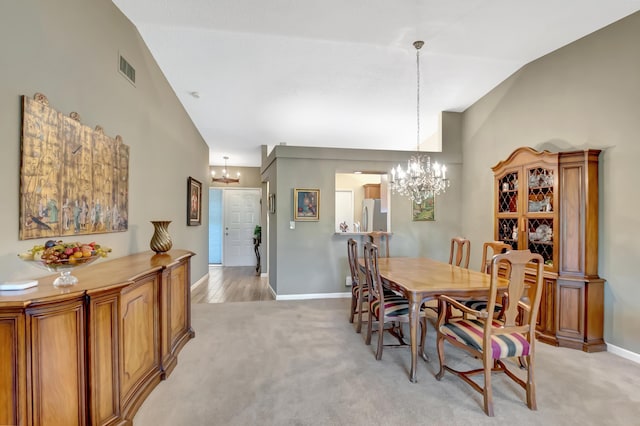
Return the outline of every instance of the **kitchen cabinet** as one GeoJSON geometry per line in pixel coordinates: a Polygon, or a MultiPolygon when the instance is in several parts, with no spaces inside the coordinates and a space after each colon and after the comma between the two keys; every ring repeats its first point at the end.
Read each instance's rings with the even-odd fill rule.
{"type": "Polygon", "coordinates": [[[363,184],[364,192],[364,198],[367,199],[380,199],[381,197],[381,185],[379,184],[365,184],[364,186],[363,184]]]}

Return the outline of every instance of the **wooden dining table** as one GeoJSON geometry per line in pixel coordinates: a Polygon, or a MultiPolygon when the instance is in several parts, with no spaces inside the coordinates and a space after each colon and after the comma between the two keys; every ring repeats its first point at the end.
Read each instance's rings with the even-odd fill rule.
{"type": "MultiPolygon", "coordinates": [[[[487,297],[490,286],[491,276],[485,273],[451,265],[447,263],[427,258],[395,257],[384,258],[380,257],[378,261],[379,272],[384,285],[391,289],[404,295],[409,303],[409,313],[411,360],[410,378],[411,382],[417,382],[416,371],[418,355],[417,332],[420,310],[423,303],[440,295],[465,298],[487,297]]],[[[499,289],[506,289],[508,285],[508,280],[499,277],[500,282],[499,289]]]]}

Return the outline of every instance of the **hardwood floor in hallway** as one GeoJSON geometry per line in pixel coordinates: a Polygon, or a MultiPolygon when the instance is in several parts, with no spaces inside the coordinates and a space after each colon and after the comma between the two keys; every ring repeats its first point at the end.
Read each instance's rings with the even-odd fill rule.
{"type": "Polygon", "coordinates": [[[255,267],[250,266],[228,267],[217,265],[209,265],[209,278],[208,283],[203,283],[191,291],[191,299],[192,303],[216,303],[250,301],[260,301],[275,300],[269,286],[267,277],[256,276],[255,267]]]}

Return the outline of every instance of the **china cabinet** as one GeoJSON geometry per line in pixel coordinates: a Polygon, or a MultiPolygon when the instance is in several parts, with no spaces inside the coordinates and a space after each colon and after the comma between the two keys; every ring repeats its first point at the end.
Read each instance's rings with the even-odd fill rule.
{"type": "Polygon", "coordinates": [[[494,210],[495,214],[494,227],[495,239],[505,242],[518,249],[528,249],[543,256],[545,267],[544,286],[537,326],[538,340],[551,344],[581,349],[589,352],[605,350],[606,346],[603,339],[603,314],[604,280],[598,276],[598,166],[599,150],[589,150],[553,153],[548,151],[539,152],[531,148],[525,147],[516,150],[505,160],[493,167],[495,199],[494,210]]]}

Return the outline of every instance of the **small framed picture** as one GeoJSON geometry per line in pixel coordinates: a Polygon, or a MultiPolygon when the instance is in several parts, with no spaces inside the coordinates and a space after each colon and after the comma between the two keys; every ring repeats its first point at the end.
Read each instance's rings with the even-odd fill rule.
{"type": "Polygon", "coordinates": [[[433,195],[431,195],[428,197],[419,204],[415,202],[412,202],[412,221],[435,221],[435,199],[433,195]]]}
{"type": "Polygon", "coordinates": [[[192,177],[188,177],[187,194],[187,226],[196,226],[201,225],[202,197],[202,183],[192,177]]]}
{"type": "Polygon", "coordinates": [[[271,214],[275,214],[276,210],[276,204],[275,206],[276,200],[275,196],[276,197],[274,193],[269,193],[268,196],[268,212],[271,214]]]}
{"type": "Polygon", "coordinates": [[[319,189],[296,189],[294,191],[294,221],[319,221],[320,193],[319,189]]]}

